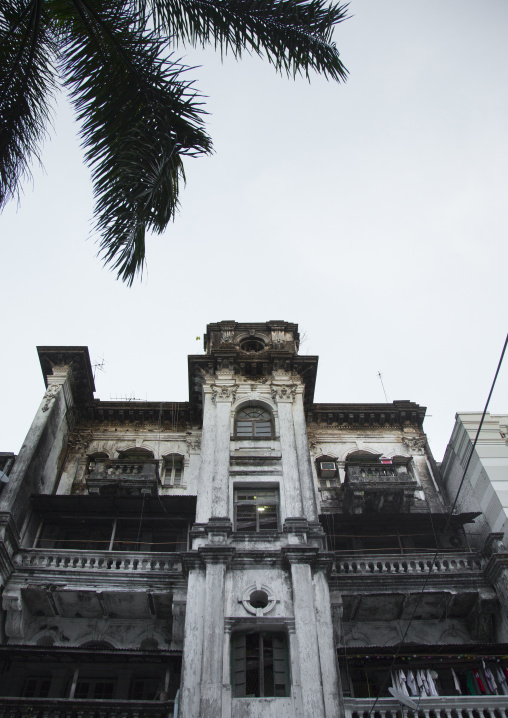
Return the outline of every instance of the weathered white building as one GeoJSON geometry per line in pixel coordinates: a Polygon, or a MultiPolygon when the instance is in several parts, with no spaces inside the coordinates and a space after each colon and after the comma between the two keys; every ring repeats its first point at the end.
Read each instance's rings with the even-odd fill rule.
{"type": "Polygon", "coordinates": [[[189,357],[189,402],[121,402],[96,400],[87,347],[39,347],[39,356],[47,388],[39,409],[0,495],[3,634],[0,649],[0,717],[60,718],[130,716],[197,718],[359,718],[375,704],[376,715],[393,716],[399,707],[388,688],[413,697],[424,717],[508,716],[508,688],[503,657],[506,653],[507,557],[500,542],[488,537],[485,547],[471,546],[467,536],[477,511],[448,516],[448,501],[422,427],[426,409],[408,400],[384,404],[315,404],[313,399],[318,357],[299,355],[298,325],[280,321],[245,324],[227,321],[207,326],[203,354],[189,357]]]}

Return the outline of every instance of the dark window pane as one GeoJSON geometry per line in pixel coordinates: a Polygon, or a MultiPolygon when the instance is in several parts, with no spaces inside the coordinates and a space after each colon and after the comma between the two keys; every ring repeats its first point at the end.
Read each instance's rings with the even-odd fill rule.
{"type": "Polygon", "coordinates": [[[275,695],[274,688],[273,657],[273,644],[271,636],[267,635],[262,635],[263,655],[263,695],[266,697],[272,697],[275,695]]]}
{"type": "Polygon", "coordinates": [[[87,699],[91,685],[89,681],[79,681],[76,685],[75,694],[75,698],[80,699],[87,699]]]}
{"type": "Polygon", "coordinates": [[[112,529],[112,521],[99,521],[76,519],[69,521],[54,522],[50,521],[45,522],[37,545],[38,548],[51,548],[81,550],[108,550],[112,529]]]}
{"type": "Polygon", "coordinates": [[[259,529],[262,530],[278,530],[278,524],[277,507],[274,505],[266,505],[264,506],[258,506],[257,509],[258,513],[259,529]]]}
{"type": "Polygon", "coordinates": [[[259,648],[260,640],[260,635],[256,633],[246,635],[246,666],[245,670],[246,688],[246,697],[261,697],[260,686],[260,652],[259,648]]]}
{"type": "Polygon", "coordinates": [[[266,421],[258,421],[254,423],[254,432],[255,436],[260,436],[271,437],[271,423],[266,421]]]}
{"type": "Polygon", "coordinates": [[[256,531],[256,508],[254,505],[244,504],[246,505],[241,504],[237,506],[236,515],[236,531],[256,531]]]}
{"type": "Polygon", "coordinates": [[[253,423],[250,421],[237,421],[237,435],[242,436],[251,437],[253,434],[253,423]]]}

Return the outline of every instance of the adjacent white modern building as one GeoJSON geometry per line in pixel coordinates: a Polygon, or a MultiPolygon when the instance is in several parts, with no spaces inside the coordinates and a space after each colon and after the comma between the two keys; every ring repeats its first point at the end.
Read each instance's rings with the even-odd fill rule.
{"type": "Polygon", "coordinates": [[[473,445],[483,412],[460,412],[456,414],[455,425],[441,467],[445,487],[449,498],[453,501],[463,477],[467,462],[470,456],[469,464],[457,504],[460,510],[482,512],[476,523],[476,531],[483,539],[490,532],[506,534],[508,527],[508,415],[495,415],[487,412],[474,451],[471,455],[473,445]]]}
{"type": "Polygon", "coordinates": [[[480,544],[475,534],[480,508],[466,507],[449,516],[449,500],[423,430],[425,408],[407,399],[387,404],[314,402],[318,357],[300,355],[298,325],[282,321],[251,323],[224,321],[207,326],[203,354],[188,357],[189,398],[187,402],[102,401],[96,397],[87,347],[40,347],[38,351],[46,389],[19,456],[3,454],[8,471],[0,496],[0,573],[2,592],[0,659],[0,718],[339,718],[365,718],[374,707],[377,718],[395,717],[401,706],[389,689],[414,701],[422,718],[508,718],[507,646],[508,558],[496,534],[480,544]]]}

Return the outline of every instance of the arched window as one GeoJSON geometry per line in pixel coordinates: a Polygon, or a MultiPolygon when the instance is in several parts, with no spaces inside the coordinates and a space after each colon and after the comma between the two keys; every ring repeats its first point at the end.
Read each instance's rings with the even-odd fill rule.
{"type": "Polygon", "coordinates": [[[153,452],[147,449],[143,448],[139,448],[135,447],[121,452],[119,458],[128,460],[139,461],[149,460],[154,458],[153,452]]]}
{"type": "Polygon", "coordinates": [[[268,410],[258,406],[250,406],[241,409],[237,412],[236,419],[235,432],[236,438],[243,438],[247,439],[252,438],[272,438],[273,434],[272,417],[268,410]]]}
{"type": "Polygon", "coordinates": [[[183,485],[183,456],[179,454],[174,453],[164,457],[164,485],[175,486],[175,487],[183,485]]]}

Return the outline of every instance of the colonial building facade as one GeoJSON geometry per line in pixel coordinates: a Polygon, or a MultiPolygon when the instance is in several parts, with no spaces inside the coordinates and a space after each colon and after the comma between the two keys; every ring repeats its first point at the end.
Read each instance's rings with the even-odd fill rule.
{"type": "Polygon", "coordinates": [[[408,400],[384,404],[321,404],[313,402],[318,357],[300,355],[298,326],[284,321],[245,324],[225,321],[207,326],[203,354],[189,357],[189,402],[100,401],[94,398],[94,384],[87,347],[39,347],[38,352],[47,389],[23,446],[4,474],[0,496],[3,633],[0,648],[0,716],[204,718],[361,718],[373,710],[377,716],[394,716],[403,701],[422,716],[508,716],[508,687],[505,664],[508,556],[498,534],[478,547],[467,539],[478,512],[448,514],[448,501],[423,430],[424,408],[408,400]]]}

